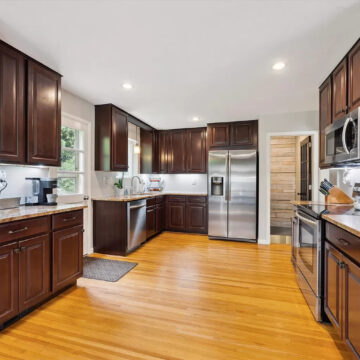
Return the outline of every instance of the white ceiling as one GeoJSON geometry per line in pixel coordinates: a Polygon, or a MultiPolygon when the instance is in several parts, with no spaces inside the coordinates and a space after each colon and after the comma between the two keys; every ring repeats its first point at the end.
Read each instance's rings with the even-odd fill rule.
{"type": "Polygon", "coordinates": [[[204,125],[209,122],[231,121],[257,118],[262,114],[314,110],[318,108],[317,88],[359,36],[360,0],[315,0],[189,1],[84,1],[13,1],[0,1],[0,38],[63,74],[63,87],[95,104],[112,102],[157,128],[175,128],[204,125]],[[273,63],[280,59],[287,63],[286,69],[278,74],[272,70],[273,63]],[[122,82],[131,82],[134,88],[129,92],[122,88],[122,82]],[[202,119],[195,124],[189,120],[196,115],[202,119]]]}

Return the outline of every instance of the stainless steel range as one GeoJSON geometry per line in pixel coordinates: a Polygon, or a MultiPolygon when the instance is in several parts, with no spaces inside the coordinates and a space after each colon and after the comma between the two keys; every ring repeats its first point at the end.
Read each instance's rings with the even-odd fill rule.
{"type": "Polygon", "coordinates": [[[301,205],[295,207],[293,220],[292,243],[292,259],[296,272],[298,284],[314,316],[317,321],[323,321],[324,317],[323,304],[324,289],[323,284],[323,257],[324,245],[322,240],[323,226],[321,218],[321,214],[326,210],[326,206],[316,205],[301,205]]]}

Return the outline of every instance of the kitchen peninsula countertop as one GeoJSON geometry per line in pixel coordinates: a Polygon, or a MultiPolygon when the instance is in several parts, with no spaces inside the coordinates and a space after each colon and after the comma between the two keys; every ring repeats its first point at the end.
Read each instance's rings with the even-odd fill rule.
{"type": "Polygon", "coordinates": [[[132,195],[115,197],[108,196],[92,197],[92,200],[97,201],[112,201],[127,202],[137,200],[150,198],[158,196],[170,195],[191,196],[207,196],[207,193],[203,192],[155,192],[151,194],[148,193],[144,194],[136,194],[132,195]]]}
{"type": "Polygon", "coordinates": [[[78,203],[74,204],[60,204],[53,206],[45,206],[41,205],[37,206],[21,206],[17,208],[10,209],[0,210],[0,224],[20,220],[37,217],[55,214],[65,212],[83,209],[88,207],[85,203],[78,203]]]}
{"type": "Polygon", "coordinates": [[[323,214],[322,217],[325,220],[351,233],[359,237],[360,237],[360,215],[339,215],[323,214]]]}

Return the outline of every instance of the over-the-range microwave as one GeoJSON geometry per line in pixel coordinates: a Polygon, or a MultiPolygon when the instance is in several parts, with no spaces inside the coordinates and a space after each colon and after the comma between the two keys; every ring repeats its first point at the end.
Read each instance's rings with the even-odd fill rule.
{"type": "Polygon", "coordinates": [[[338,166],[344,165],[345,166],[360,161],[360,145],[359,141],[360,137],[360,132],[358,120],[359,118],[360,107],[348,114],[341,119],[326,127],[325,132],[325,162],[327,165],[338,166]]]}

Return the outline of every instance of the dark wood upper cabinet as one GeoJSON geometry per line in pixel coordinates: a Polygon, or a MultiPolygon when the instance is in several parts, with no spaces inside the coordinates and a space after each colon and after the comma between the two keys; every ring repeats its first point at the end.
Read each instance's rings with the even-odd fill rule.
{"type": "Polygon", "coordinates": [[[83,263],[83,225],[79,225],[54,232],[53,235],[52,260],[52,291],[55,292],[73,283],[82,275],[83,263]]]}
{"type": "Polygon", "coordinates": [[[255,120],[253,121],[244,121],[231,123],[230,132],[230,146],[242,147],[246,148],[257,147],[257,136],[258,130],[257,121],[255,120]]]}
{"type": "Polygon", "coordinates": [[[53,166],[60,166],[61,144],[61,76],[47,68],[33,61],[28,60],[28,87],[27,110],[27,136],[28,140],[27,153],[27,162],[31,164],[37,164],[53,166]]]}
{"type": "Polygon", "coordinates": [[[186,150],[185,146],[186,142],[186,134],[184,130],[172,130],[168,132],[168,173],[186,173],[186,156],[185,158],[186,150]]]}
{"type": "Polygon", "coordinates": [[[348,56],[349,75],[348,86],[348,93],[349,99],[348,103],[350,111],[360,106],[360,41],[353,47],[348,56]]]}
{"type": "Polygon", "coordinates": [[[344,311],[344,319],[343,323],[344,327],[343,335],[345,340],[358,359],[360,358],[360,314],[359,310],[360,288],[360,267],[348,259],[344,257],[344,284],[343,289],[344,303],[343,307],[344,311]]]}
{"type": "Polygon", "coordinates": [[[158,132],[150,130],[146,130],[141,128],[140,133],[140,173],[144,174],[159,173],[159,147],[158,142],[159,136],[158,132]]]}
{"type": "Polygon", "coordinates": [[[4,162],[24,164],[25,160],[25,110],[25,80],[24,76],[25,66],[25,60],[22,54],[4,44],[0,43],[0,161],[4,162]]]}
{"type": "Polygon", "coordinates": [[[186,172],[191,173],[206,173],[206,129],[204,128],[186,129],[186,172]]]}
{"type": "Polygon", "coordinates": [[[320,150],[320,154],[319,158],[320,162],[320,168],[324,164],[325,160],[325,128],[332,123],[332,105],[331,107],[332,94],[331,77],[329,77],[322,85],[319,89],[319,121],[320,143],[319,142],[320,150]]]}
{"type": "Polygon", "coordinates": [[[104,105],[95,105],[95,170],[100,171],[128,171],[128,121],[125,113],[111,104],[104,105]]]}
{"type": "Polygon", "coordinates": [[[211,148],[222,147],[226,147],[230,145],[230,125],[227,123],[218,123],[216,124],[209,124],[207,128],[207,135],[208,147],[211,148]]]}
{"type": "Polygon", "coordinates": [[[50,234],[40,236],[24,240],[19,242],[20,250],[19,279],[20,277],[19,288],[19,307],[21,312],[39,303],[50,295],[50,234]]]}
{"type": "Polygon", "coordinates": [[[347,112],[347,58],[345,58],[337,67],[334,71],[332,75],[332,97],[333,95],[332,110],[333,122],[343,117],[347,112]]]}
{"type": "Polygon", "coordinates": [[[340,253],[333,247],[327,242],[325,244],[325,270],[326,274],[325,281],[325,311],[334,326],[337,330],[340,336],[341,334],[341,270],[340,266],[342,257],[340,253]]]}
{"type": "Polygon", "coordinates": [[[168,171],[168,132],[166,131],[159,131],[158,134],[158,147],[159,167],[159,173],[167,173],[168,171]]]}
{"type": "Polygon", "coordinates": [[[19,282],[19,276],[18,272],[19,268],[19,255],[15,252],[19,251],[17,242],[6,245],[0,246],[0,320],[0,324],[1,324],[14,317],[19,313],[19,305],[18,301],[19,297],[19,292],[18,288],[19,282]]]}

